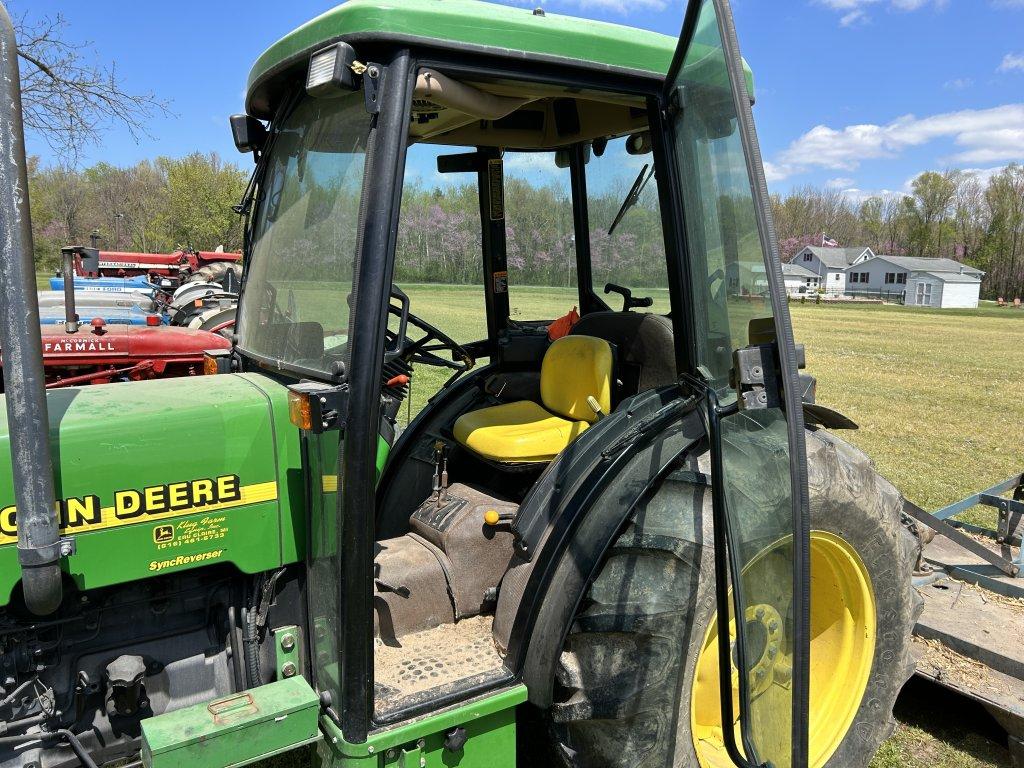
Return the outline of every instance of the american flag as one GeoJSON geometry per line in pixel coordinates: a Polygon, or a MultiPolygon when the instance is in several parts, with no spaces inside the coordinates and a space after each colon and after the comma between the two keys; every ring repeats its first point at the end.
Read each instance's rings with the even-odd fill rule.
{"type": "Polygon", "coordinates": [[[822,247],[838,247],[839,245],[838,241],[824,234],[822,236],[822,247]]]}

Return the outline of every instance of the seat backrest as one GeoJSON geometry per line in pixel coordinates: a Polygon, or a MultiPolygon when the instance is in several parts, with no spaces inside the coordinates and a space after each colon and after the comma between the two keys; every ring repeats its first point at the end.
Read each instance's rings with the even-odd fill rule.
{"type": "Polygon", "coordinates": [[[674,383],[677,379],[673,329],[670,318],[661,315],[645,313],[608,311],[586,314],[573,327],[571,335],[581,334],[606,339],[614,345],[619,355],[620,366],[615,375],[624,381],[625,389],[617,395],[624,398],[646,390],[674,383]]]}
{"type": "Polygon", "coordinates": [[[598,418],[587,402],[588,396],[594,396],[605,414],[610,413],[613,358],[610,345],[602,339],[580,335],[571,335],[555,340],[545,353],[541,370],[541,396],[544,406],[549,410],[568,419],[592,423],[598,418]]]}

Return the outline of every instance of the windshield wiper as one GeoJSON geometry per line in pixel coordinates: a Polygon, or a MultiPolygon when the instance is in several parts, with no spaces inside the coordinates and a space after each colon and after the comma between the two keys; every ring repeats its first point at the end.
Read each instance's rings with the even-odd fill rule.
{"type": "Polygon", "coordinates": [[[649,181],[654,174],[654,168],[645,163],[629,192],[623,201],[611,225],[608,230],[608,235],[612,234],[625,215],[638,201],[641,194],[649,181]]]}

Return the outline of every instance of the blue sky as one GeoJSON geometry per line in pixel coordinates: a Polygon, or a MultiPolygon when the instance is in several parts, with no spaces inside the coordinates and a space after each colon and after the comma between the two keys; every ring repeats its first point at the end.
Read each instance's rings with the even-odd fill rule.
{"type": "MultiPolygon", "coordinates": [[[[733,0],[742,52],[754,69],[757,85],[755,116],[771,187],[779,192],[806,183],[833,185],[857,196],[880,191],[901,191],[922,170],[950,167],[976,169],[983,174],[1024,158],[1024,0],[733,0]]],[[[83,151],[84,164],[102,160],[123,165],[162,154],[177,156],[196,150],[217,152],[229,160],[237,158],[227,128],[227,115],[241,110],[244,84],[250,63],[274,40],[332,5],[328,2],[251,0],[248,4],[189,0],[161,3],[96,0],[70,3],[53,0],[8,0],[12,15],[28,11],[31,17],[62,13],[68,22],[68,39],[90,42],[102,60],[113,59],[128,88],[171,99],[174,116],[154,118],[150,127],[151,137],[136,143],[123,129],[111,129],[102,146],[83,151]]],[[[683,0],[541,0],[547,11],[597,18],[677,35],[683,12],[683,0]]],[[[46,144],[29,136],[29,151],[51,160],[46,144]]]]}

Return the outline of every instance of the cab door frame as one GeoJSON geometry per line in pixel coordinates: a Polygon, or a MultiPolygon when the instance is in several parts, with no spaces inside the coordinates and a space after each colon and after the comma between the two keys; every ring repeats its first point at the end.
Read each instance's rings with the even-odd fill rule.
{"type": "MultiPolygon", "coordinates": [[[[778,397],[786,416],[790,459],[789,464],[792,495],[794,638],[792,737],[792,767],[802,768],[808,761],[808,735],[810,596],[809,507],[806,454],[798,359],[788,309],[776,234],[771,215],[766,181],[751,110],[753,100],[748,91],[729,0],[689,0],[678,45],[660,99],[651,99],[650,107],[652,141],[657,165],[666,175],[659,187],[666,247],[669,252],[669,277],[678,370],[685,372],[684,379],[707,400],[709,430],[718,432],[718,418],[727,414],[718,407],[717,397],[698,368],[697,334],[706,333],[705,322],[698,316],[692,280],[695,263],[686,231],[687,211],[683,201],[681,170],[673,151],[672,116],[682,108],[671,92],[697,28],[699,15],[706,2],[714,5],[747,172],[755,205],[758,235],[765,262],[768,293],[775,321],[774,358],[778,397]]],[[[729,572],[730,584],[739,580],[735,560],[730,566],[728,553],[716,550],[717,565],[729,572]]],[[[724,733],[733,760],[740,766],[752,765],[736,749],[731,728],[724,733]]],[[[722,686],[723,713],[732,707],[731,686],[722,686]]],[[[713,450],[720,449],[720,434],[709,435],[713,450]]]]}

